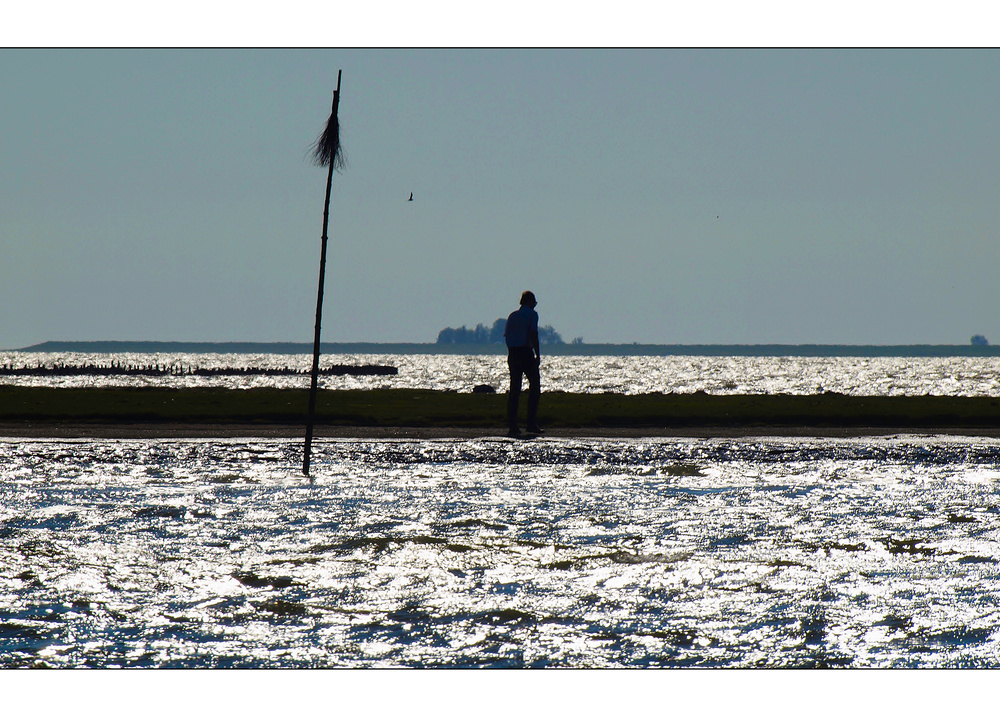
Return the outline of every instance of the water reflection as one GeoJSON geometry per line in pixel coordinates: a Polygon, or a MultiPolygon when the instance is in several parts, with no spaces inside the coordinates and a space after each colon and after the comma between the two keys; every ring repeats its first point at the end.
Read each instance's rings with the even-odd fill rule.
{"type": "MultiPolygon", "coordinates": [[[[543,390],[582,393],[613,392],[631,394],[667,392],[692,393],[701,390],[711,394],[814,394],[823,390],[853,395],[917,395],[1000,396],[1000,358],[984,357],[925,358],[771,357],[577,357],[548,355],[543,362],[543,390]]],[[[254,387],[307,388],[309,377],[264,375],[210,376],[187,374],[192,370],[220,370],[263,369],[308,371],[310,355],[169,353],[150,354],[30,353],[0,353],[0,364],[15,367],[66,364],[155,364],[186,373],[170,376],[75,376],[57,377],[0,375],[0,384],[73,387],[150,386],[183,387],[211,386],[240,389],[254,387]]],[[[505,393],[508,381],[505,357],[493,355],[473,355],[323,354],[320,365],[383,365],[399,369],[396,376],[321,376],[320,385],[325,389],[418,388],[469,392],[477,385],[487,385],[505,393]]]]}
{"type": "Polygon", "coordinates": [[[0,441],[0,662],[3,666],[256,667],[463,666],[636,667],[993,666],[997,658],[997,484],[1000,442],[986,439],[603,440],[329,441],[318,444],[313,484],[297,475],[300,443],[280,440],[92,441],[0,441]]]}

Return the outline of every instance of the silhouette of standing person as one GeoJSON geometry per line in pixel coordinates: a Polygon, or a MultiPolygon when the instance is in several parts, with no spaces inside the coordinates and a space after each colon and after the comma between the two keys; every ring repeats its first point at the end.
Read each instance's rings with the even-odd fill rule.
{"type": "Polygon", "coordinates": [[[540,397],[540,355],[538,325],[538,315],[534,308],[538,304],[532,291],[524,291],[520,299],[520,308],[509,315],[506,325],[504,335],[508,351],[508,364],[510,376],[510,388],[508,398],[508,412],[509,436],[517,436],[521,433],[517,424],[518,406],[522,383],[522,375],[527,377],[529,384],[528,411],[526,431],[537,435],[544,432],[536,423],[538,405],[540,397]]]}

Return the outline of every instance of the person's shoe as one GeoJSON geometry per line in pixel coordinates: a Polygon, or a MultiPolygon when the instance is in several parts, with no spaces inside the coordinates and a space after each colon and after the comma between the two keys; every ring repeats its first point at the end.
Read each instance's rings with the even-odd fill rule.
{"type": "Polygon", "coordinates": [[[543,429],[540,428],[537,424],[533,424],[526,427],[526,431],[533,434],[541,434],[545,433],[543,429]]]}
{"type": "Polygon", "coordinates": [[[517,427],[514,427],[510,428],[507,435],[510,437],[517,437],[521,435],[521,431],[517,427]]]}

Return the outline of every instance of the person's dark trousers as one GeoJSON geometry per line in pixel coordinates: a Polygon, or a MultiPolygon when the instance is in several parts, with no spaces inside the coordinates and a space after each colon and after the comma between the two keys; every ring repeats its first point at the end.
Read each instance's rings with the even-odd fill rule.
{"type": "Polygon", "coordinates": [[[530,347],[515,347],[508,350],[508,363],[510,375],[510,388],[508,398],[508,422],[511,429],[517,429],[517,418],[520,392],[522,387],[522,375],[527,377],[529,384],[528,411],[527,422],[528,426],[535,426],[540,393],[540,384],[539,363],[530,347]]]}

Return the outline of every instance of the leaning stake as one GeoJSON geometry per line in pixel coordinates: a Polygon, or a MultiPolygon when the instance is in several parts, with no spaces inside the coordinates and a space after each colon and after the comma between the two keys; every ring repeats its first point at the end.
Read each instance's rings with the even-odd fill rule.
{"type": "Polygon", "coordinates": [[[321,323],[328,235],[329,212],[333,173],[343,165],[343,158],[340,145],[338,112],[342,71],[338,70],[337,87],[333,94],[332,111],[326,127],[316,142],[313,157],[316,164],[328,167],[321,245],[321,251],[312,366],[303,462],[303,474],[309,476],[311,448],[318,381],[321,323]]]}

